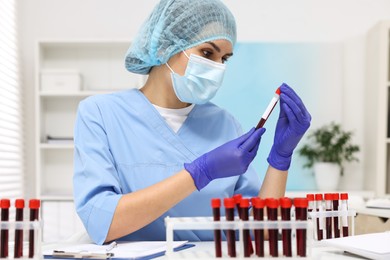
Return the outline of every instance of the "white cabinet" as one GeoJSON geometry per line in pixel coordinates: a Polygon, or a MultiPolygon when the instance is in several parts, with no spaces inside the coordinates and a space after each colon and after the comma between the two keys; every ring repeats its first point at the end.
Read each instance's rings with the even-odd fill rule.
{"type": "Polygon", "coordinates": [[[378,195],[390,194],[390,21],[382,21],[370,30],[368,34],[366,64],[367,69],[365,101],[365,116],[361,119],[365,121],[365,182],[368,189],[375,190],[378,195]]]}
{"type": "MultiPolygon", "coordinates": [[[[47,219],[43,223],[53,223],[57,220],[51,220],[46,218],[55,218],[63,208],[74,211],[69,203],[73,204],[72,191],[73,161],[73,137],[74,123],[79,102],[90,95],[132,88],[140,87],[145,81],[145,76],[129,73],[124,66],[124,57],[129,46],[130,41],[52,41],[46,40],[37,42],[36,55],[36,80],[35,84],[36,104],[36,196],[42,200],[42,216],[47,219]]],[[[43,229],[51,240],[62,239],[64,234],[71,229],[65,225],[62,231],[48,230],[54,225],[49,225],[43,229]],[[59,234],[56,238],[54,234],[59,234]]]]}

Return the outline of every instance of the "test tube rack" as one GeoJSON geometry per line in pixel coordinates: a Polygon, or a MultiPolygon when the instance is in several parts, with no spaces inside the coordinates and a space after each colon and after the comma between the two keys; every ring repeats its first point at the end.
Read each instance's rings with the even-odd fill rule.
{"type": "MultiPolygon", "coordinates": [[[[333,218],[335,217],[339,218],[339,229],[343,228],[342,227],[342,220],[343,218],[347,218],[348,224],[348,228],[350,223],[350,228],[347,229],[351,231],[349,236],[353,236],[354,234],[355,226],[355,222],[354,224],[356,214],[356,210],[352,209],[347,209],[349,210],[324,211],[316,211],[308,212],[308,219],[312,222],[312,226],[315,227],[318,219],[322,219],[320,220],[324,222],[327,217],[333,218]]],[[[314,239],[313,245],[315,245],[319,242],[316,236],[316,233],[313,227],[313,241],[314,239]]],[[[332,227],[332,238],[334,238],[334,231],[332,227]]],[[[332,221],[332,226],[333,224],[333,220],[332,221]]]]}
{"type": "MultiPolygon", "coordinates": [[[[238,245],[237,256],[236,258],[244,258],[243,249],[243,244],[244,230],[247,229],[251,230],[258,229],[262,229],[266,230],[271,229],[276,229],[280,230],[285,229],[291,229],[294,237],[297,229],[305,229],[307,232],[307,240],[306,257],[289,257],[288,259],[309,259],[311,254],[312,240],[313,236],[311,235],[313,231],[310,221],[295,221],[297,220],[285,221],[281,220],[271,221],[266,220],[262,221],[255,220],[251,216],[248,221],[244,221],[236,217],[234,221],[229,221],[222,219],[219,221],[214,221],[212,217],[165,217],[166,233],[166,239],[167,245],[166,256],[170,259],[214,259],[215,255],[214,251],[195,252],[197,254],[189,254],[185,252],[174,252],[173,248],[174,236],[174,230],[238,230],[239,238],[235,245],[238,245]]],[[[272,259],[276,258],[269,255],[261,257],[254,255],[250,258],[272,259]]],[[[296,243],[293,243],[293,255],[296,255],[296,243]]],[[[283,258],[281,251],[282,247],[279,245],[279,256],[283,258]]],[[[225,253],[222,258],[231,259],[225,253]]]]}
{"type": "Polygon", "coordinates": [[[0,259],[22,259],[20,260],[27,259],[43,259],[41,250],[42,232],[42,221],[0,221],[0,230],[3,232],[8,230],[8,256],[0,259]],[[17,230],[23,230],[23,256],[19,258],[14,258],[14,249],[15,243],[14,239],[17,230]],[[33,257],[29,257],[30,233],[31,232],[33,240],[33,248],[34,252],[33,257]]]}

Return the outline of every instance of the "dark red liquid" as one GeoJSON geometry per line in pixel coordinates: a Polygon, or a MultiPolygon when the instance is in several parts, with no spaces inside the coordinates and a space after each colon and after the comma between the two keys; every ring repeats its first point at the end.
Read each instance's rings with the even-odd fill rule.
{"type": "MultiPolygon", "coordinates": [[[[16,229],[15,232],[15,237],[14,254],[14,258],[19,258],[23,256],[23,230],[21,229],[16,229]]],[[[19,208],[17,208],[16,211],[16,221],[23,221],[23,209],[19,208]]]]}
{"type": "MultiPolygon", "coordinates": [[[[297,229],[296,233],[297,245],[297,255],[303,257],[307,256],[306,255],[306,229],[297,229]]],[[[301,208],[297,207],[296,210],[296,219],[299,220],[307,220],[307,208],[301,208]]]]}
{"type": "MultiPolygon", "coordinates": [[[[248,229],[244,229],[243,231],[243,235],[244,253],[244,257],[249,257],[253,252],[253,246],[252,248],[250,233],[248,229]]],[[[244,222],[245,221],[249,220],[248,208],[244,207],[242,207],[241,210],[241,218],[244,222]]]]}
{"type": "MultiPolygon", "coordinates": [[[[326,238],[328,239],[332,238],[332,218],[330,217],[326,217],[326,238]]],[[[325,210],[328,211],[332,211],[329,209],[325,210]]]]}
{"type": "MultiPolygon", "coordinates": [[[[235,230],[227,230],[226,232],[227,236],[228,254],[228,255],[232,257],[236,257],[235,240],[235,230]]],[[[225,208],[226,220],[230,221],[234,221],[234,208],[225,208]]]]}
{"type": "MultiPolygon", "coordinates": [[[[256,255],[259,256],[263,257],[264,255],[264,230],[262,229],[257,229],[254,231],[255,241],[256,255]]],[[[264,219],[264,213],[263,208],[254,208],[253,211],[255,220],[263,221],[264,219]]]]}
{"type": "MultiPolygon", "coordinates": [[[[1,238],[0,257],[3,258],[8,258],[8,247],[9,233],[8,229],[2,229],[1,232],[1,238]]],[[[2,208],[1,213],[1,220],[4,221],[9,221],[9,209],[7,208],[2,208]]]]}
{"type": "Polygon", "coordinates": [[[266,119],[262,118],[261,118],[257,126],[256,125],[256,129],[262,128],[266,121],[266,119]]]}
{"type": "MultiPolygon", "coordinates": [[[[277,257],[278,255],[278,229],[269,229],[269,241],[270,255],[274,257],[277,257]]],[[[274,208],[267,207],[268,220],[277,220],[277,210],[278,209],[274,208]]]]}
{"type": "MultiPolygon", "coordinates": [[[[317,220],[317,237],[318,241],[322,240],[323,238],[323,231],[324,230],[320,229],[320,217],[318,217],[317,220]]],[[[317,208],[317,212],[319,211],[317,208]]]]}
{"type": "MultiPolygon", "coordinates": [[[[283,250],[283,255],[286,256],[292,256],[291,237],[291,229],[283,229],[282,232],[283,250]]],[[[290,215],[291,208],[281,208],[282,221],[283,220],[291,220],[290,215]]]]}
{"type": "Polygon", "coordinates": [[[349,233],[348,227],[349,226],[343,226],[343,237],[348,237],[348,231],[349,233]]]}
{"type": "MultiPolygon", "coordinates": [[[[34,242],[35,244],[34,237],[34,230],[32,229],[30,230],[29,231],[29,258],[33,258],[34,256],[34,242]]],[[[39,213],[38,209],[30,209],[30,221],[33,221],[38,220],[39,216],[38,218],[39,213]]]]}
{"type": "MultiPolygon", "coordinates": [[[[221,239],[221,230],[216,230],[218,229],[214,230],[214,235],[215,247],[215,251],[216,257],[222,257],[221,239]]],[[[213,213],[214,221],[220,221],[220,208],[213,208],[213,213]]]]}
{"type": "MultiPolygon", "coordinates": [[[[339,238],[340,237],[339,220],[337,216],[333,218],[334,228],[334,236],[335,238],[339,238]]],[[[333,200],[333,209],[334,211],[338,211],[339,204],[338,200],[333,200]]]]}

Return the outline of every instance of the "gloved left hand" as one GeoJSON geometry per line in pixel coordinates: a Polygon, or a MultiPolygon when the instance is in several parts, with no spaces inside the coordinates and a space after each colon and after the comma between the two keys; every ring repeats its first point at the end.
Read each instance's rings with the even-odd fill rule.
{"type": "Polygon", "coordinates": [[[274,139],[274,143],[271,149],[269,156],[267,160],[271,166],[279,170],[285,171],[289,169],[293,152],[299,142],[309,127],[310,126],[311,116],[305,107],[299,96],[295,93],[293,89],[286,84],[284,82],[280,88],[281,93],[280,96],[280,112],[278,121],[276,127],[274,139]]]}

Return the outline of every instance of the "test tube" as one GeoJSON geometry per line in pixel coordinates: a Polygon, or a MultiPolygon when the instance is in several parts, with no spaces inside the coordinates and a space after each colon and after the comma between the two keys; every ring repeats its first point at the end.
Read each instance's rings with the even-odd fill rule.
{"type": "MultiPolygon", "coordinates": [[[[325,205],[326,211],[332,211],[332,206],[333,195],[330,193],[325,193],[324,197],[325,199],[325,205]]],[[[332,217],[326,217],[326,238],[328,239],[332,238],[332,217]]]]}
{"type": "MultiPolygon", "coordinates": [[[[15,231],[15,235],[14,254],[14,258],[19,258],[23,256],[23,229],[16,229],[15,231]]],[[[16,221],[23,221],[23,211],[25,204],[24,199],[16,199],[15,202],[16,213],[15,218],[16,221]]]]}
{"type": "MultiPolygon", "coordinates": [[[[261,199],[258,197],[254,197],[253,199],[252,197],[253,212],[254,220],[261,221],[265,220],[264,219],[264,212],[265,200],[261,199]]],[[[256,229],[254,232],[255,241],[256,255],[262,257],[264,256],[264,230],[262,229],[256,229]]]]}
{"type": "MultiPolygon", "coordinates": [[[[292,200],[289,198],[285,197],[279,199],[280,204],[281,208],[281,216],[282,220],[286,221],[290,221],[291,219],[291,214],[292,200]]],[[[282,231],[283,251],[283,255],[289,257],[293,256],[292,255],[291,238],[291,229],[283,229],[282,231]]]]}
{"type": "MultiPolygon", "coordinates": [[[[341,203],[340,208],[342,213],[347,214],[348,210],[348,193],[341,193],[340,196],[340,201],[341,203]]],[[[349,233],[348,226],[348,216],[346,215],[344,216],[342,216],[342,223],[343,237],[348,237],[349,233]]]]}
{"type": "MultiPolygon", "coordinates": [[[[249,229],[244,229],[243,232],[243,237],[244,253],[244,257],[251,257],[249,256],[253,253],[253,249],[251,243],[251,239],[249,229]]],[[[249,219],[249,212],[248,214],[249,206],[249,199],[244,198],[240,200],[241,215],[241,219],[244,221],[248,221],[249,219]]]]}
{"type": "MultiPolygon", "coordinates": [[[[30,217],[30,221],[34,221],[39,220],[39,216],[40,200],[36,199],[30,199],[29,201],[30,217]]],[[[34,250],[35,244],[34,233],[34,229],[30,229],[29,232],[29,258],[33,258],[35,253],[34,250]]]]}
{"type": "MultiPolygon", "coordinates": [[[[235,239],[235,230],[232,230],[230,229],[226,231],[227,241],[228,251],[228,255],[231,257],[236,257],[236,253],[235,244],[236,240],[235,239]]],[[[224,198],[224,203],[226,220],[229,221],[234,221],[234,214],[235,202],[233,198],[224,198]]]]}
{"type": "MultiPolygon", "coordinates": [[[[3,258],[8,258],[8,252],[9,228],[5,227],[4,229],[1,229],[1,234],[0,239],[1,243],[0,252],[0,257],[3,258]]],[[[10,200],[8,199],[2,199],[0,205],[1,203],[1,221],[9,221],[9,216],[10,200]]]]}
{"type": "Polygon", "coordinates": [[[314,194],[307,194],[306,197],[308,201],[308,212],[311,212],[316,209],[315,205],[314,194]]]}
{"type": "Polygon", "coordinates": [[[235,203],[239,218],[241,219],[241,209],[240,204],[242,197],[242,195],[240,194],[236,194],[232,196],[234,197],[233,198],[235,202],[235,203]]]}
{"type": "MultiPolygon", "coordinates": [[[[268,229],[269,237],[269,251],[271,256],[274,257],[278,257],[278,229],[268,229]]],[[[277,211],[279,206],[279,202],[277,199],[271,198],[267,198],[266,201],[267,211],[268,221],[276,221],[278,216],[277,211]]]]}
{"type": "MultiPolygon", "coordinates": [[[[338,216],[334,216],[336,217],[333,217],[334,235],[335,238],[339,238],[340,237],[339,220],[338,216]]],[[[334,193],[332,194],[333,198],[333,211],[338,211],[339,205],[339,193],[334,193]]]]}
{"type": "Polygon", "coordinates": [[[280,87],[275,91],[275,95],[274,96],[267,107],[260,120],[257,126],[256,125],[256,129],[262,128],[272,111],[276,105],[280,98],[280,92],[281,94],[280,87]]]}
{"type": "Polygon", "coordinates": [[[323,217],[321,216],[324,209],[323,208],[323,195],[321,194],[315,194],[316,208],[317,211],[319,215],[317,218],[317,240],[319,241],[323,239],[323,232],[324,226],[323,217]]]}
{"type": "MultiPolygon", "coordinates": [[[[307,221],[307,216],[308,200],[305,198],[294,198],[294,202],[296,219],[298,221],[307,221]]],[[[306,255],[306,229],[297,229],[296,233],[297,245],[297,255],[303,257],[307,256],[306,255]]]]}
{"type": "MultiPolygon", "coordinates": [[[[215,249],[215,253],[216,257],[222,257],[221,235],[221,230],[215,228],[214,233],[215,249]]],[[[214,221],[220,221],[220,212],[221,200],[218,198],[214,198],[211,200],[211,204],[213,212],[213,217],[214,221]]]]}

